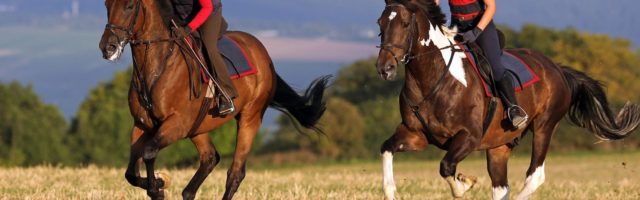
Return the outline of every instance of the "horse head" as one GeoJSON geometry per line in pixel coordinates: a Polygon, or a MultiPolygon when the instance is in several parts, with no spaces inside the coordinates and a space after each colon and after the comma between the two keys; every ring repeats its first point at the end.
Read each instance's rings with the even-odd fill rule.
{"type": "Polygon", "coordinates": [[[99,46],[103,54],[103,58],[110,61],[114,61],[120,58],[127,43],[137,36],[143,27],[143,23],[138,22],[139,17],[145,8],[144,3],[150,0],[105,0],[105,5],[107,9],[108,21],[100,41],[99,46]]]}
{"type": "Polygon", "coordinates": [[[386,5],[384,10],[378,20],[378,24],[380,28],[381,43],[379,47],[380,49],[377,61],[377,70],[380,76],[386,80],[393,80],[396,75],[397,67],[401,64],[407,64],[417,57],[438,52],[440,44],[444,41],[450,46],[449,42],[453,33],[445,27],[446,20],[439,7],[433,1],[427,0],[418,1],[416,0],[386,0],[386,5]]]}

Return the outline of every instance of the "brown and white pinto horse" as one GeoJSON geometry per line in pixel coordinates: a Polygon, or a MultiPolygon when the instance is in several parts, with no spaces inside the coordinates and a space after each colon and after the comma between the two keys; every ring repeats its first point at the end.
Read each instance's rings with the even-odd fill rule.
{"type": "Polygon", "coordinates": [[[616,116],[609,109],[606,96],[600,84],[583,73],[558,65],[540,53],[526,49],[512,49],[508,51],[523,59],[543,80],[517,93],[518,101],[530,116],[529,123],[525,129],[514,130],[505,122],[504,109],[499,105],[485,133],[483,130],[483,123],[490,99],[485,96],[479,77],[474,75],[470,64],[462,53],[452,46],[454,33],[446,28],[446,20],[439,7],[431,0],[386,0],[386,6],[378,22],[381,30],[381,48],[376,69],[384,80],[393,79],[401,62],[406,63],[406,72],[405,83],[401,93],[400,104],[402,122],[391,137],[381,147],[383,162],[383,185],[386,199],[394,199],[395,188],[392,163],[394,152],[419,151],[431,144],[447,151],[440,164],[440,173],[449,185],[454,197],[460,197],[475,184],[475,178],[456,173],[456,165],[472,152],[478,150],[486,150],[488,171],[492,181],[493,191],[493,199],[508,199],[509,189],[507,178],[507,161],[513,147],[509,144],[529,130],[533,133],[533,150],[530,164],[524,186],[516,199],[527,199],[544,181],[544,162],[552,134],[560,121],[567,112],[572,122],[591,131],[598,137],[605,140],[624,138],[640,124],[640,107],[628,102],[616,116]]]}
{"type": "Polygon", "coordinates": [[[260,127],[265,110],[269,106],[285,111],[299,121],[304,127],[313,128],[325,109],[325,104],[322,96],[329,77],[318,78],[307,90],[304,96],[300,96],[275,73],[272,61],[263,45],[254,37],[244,32],[232,32],[227,35],[240,45],[256,68],[257,73],[232,81],[240,94],[235,101],[237,110],[233,114],[223,117],[207,115],[203,118],[201,110],[209,110],[209,107],[202,108],[204,95],[197,96],[192,93],[205,93],[206,87],[195,87],[194,80],[199,80],[199,71],[188,67],[198,65],[186,49],[186,44],[174,36],[161,16],[170,6],[166,0],[105,0],[108,16],[108,24],[100,43],[104,58],[113,61],[120,57],[126,44],[130,43],[134,61],[134,72],[129,94],[129,106],[135,122],[133,129],[129,164],[125,174],[127,181],[134,186],[145,189],[152,199],[164,199],[164,189],[168,184],[168,178],[154,174],[154,162],[160,150],[180,139],[189,138],[195,145],[200,156],[200,165],[193,177],[182,193],[183,199],[194,199],[198,189],[205,179],[219,162],[220,157],[207,133],[234,118],[237,122],[237,137],[235,153],[228,173],[225,192],[222,199],[231,199],[245,176],[245,165],[254,139],[260,127]],[[147,177],[140,177],[139,160],[143,160],[146,167],[147,177]]]}

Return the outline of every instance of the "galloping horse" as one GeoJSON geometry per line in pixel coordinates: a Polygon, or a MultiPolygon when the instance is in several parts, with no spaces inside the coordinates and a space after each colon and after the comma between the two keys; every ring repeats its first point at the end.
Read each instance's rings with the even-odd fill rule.
{"type": "Polygon", "coordinates": [[[197,66],[196,62],[185,48],[188,44],[171,32],[160,14],[169,6],[167,0],[105,0],[108,16],[108,23],[101,40],[100,45],[104,58],[113,61],[120,57],[126,44],[130,43],[134,61],[134,69],[129,94],[129,107],[135,123],[132,133],[130,159],[125,175],[127,181],[134,186],[145,189],[152,199],[164,199],[164,189],[168,184],[168,178],[154,174],[154,163],[159,150],[183,138],[189,138],[195,145],[199,153],[200,165],[193,177],[182,193],[183,199],[194,199],[197,190],[219,161],[220,157],[207,133],[234,118],[237,122],[237,142],[232,164],[229,169],[223,199],[231,199],[245,176],[245,163],[254,139],[261,124],[264,112],[268,106],[287,112],[307,128],[313,128],[325,109],[323,94],[329,77],[322,77],[313,82],[307,90],[304,96],[300,96],[275,73],[272,61],[263,45],[254,37],[244,32],[231,32],[226,35],[237,43],[247,54],[248,60],[255,66],[257,73],[232,81],[240,94],[235,101],[238,110],[231,115],[213,117],[205,113],[212,107],[202,107],[206,105],[204,95],[197,96],[193,93],[205,93],[208,87],[194,87],[199,80],[199,70],[190,70],[189,66],[197,66]],[[141,158],[145,162],[147,178],[140,177],[139,162],[141,158]]]}
{"type": "MultiPolygon", "coordinates": [[[[508,51],[524,60],[542,80],[518,93],[518,101],[530,116],[529,123],[525,129],[515,130],[506,123],[503,114],[496,114],[484,132],[483,122],[487,115],[489,98],[485,96],[480,78],[474,74],[471,64],[454,41],[455,32],[446,28],[446,19],[438,6],[431,0],[386,0],[386,6],[378,22],[381,30],[381,43],[377,66],[378,73],[385,80],[393,79],[400,64],[406,63],[406,76],[400,99],[402,122],[397,128],[393,136],[384,142],[381,148],[383,160],[383,185],[386,198],[393,199],[396,188],[393,178],[393,154],[398,152],[423,150],[429,143],[447,151],[440,164],[440,173],[449,185],[454,197],[460,197],[475,184],[475,178],[456,173],[456,165],[472,152],[478,150],[486,150],[488,171],[493,185],[493,199],[507,199],[509,191],[507,176],[507,161],[513,146],[509,144],[529,130],[533,132],[533,151],[524,186],[517,199],[527,199],[544,181],[544,162],[551,138],[559,122],[568,111],[572,122],[592,132],[598,137],[605,140],[620,139],[625,137],[636,128],[640,122],[640,107],[628,102],[616,116],[609,108],[606,96],[600,83],[581,72],[559,66],[540,53],[526,49],[512,49],[508,51]]],[[[498,106],[496,113],[504,113],[502,106],[498,106]]]]}

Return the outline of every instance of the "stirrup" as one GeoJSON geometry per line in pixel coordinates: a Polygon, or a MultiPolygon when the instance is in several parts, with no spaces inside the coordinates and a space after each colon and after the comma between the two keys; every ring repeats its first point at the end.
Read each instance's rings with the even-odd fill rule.
{"type": "Polygon", "coordinates": [[[235,112],[235,106],[232,99],[226,99],[226,97],[222,96],[221,96],[218,103],[218,114],[221,116],[225,116],[234,112],[235,112]],[[222,101],[225,101],[225,106],[221,106],[223,105],[222,101]],[[225,98],[225,100],[224,100],[221,98],[225,98]],[[226,100],[231,100],[229,101],[226,100]]]}
{"type": "Polygon", "coordinates": [[[525,110],[521,108],[522,107],[515,105],[511,105],[507,110],[507,115],[508,119],[512,122],[513,127],[517,128],[515,129],[520,129],[525,127],[527,123],[528,119],[528,115],[525,110]],[[512,115],[512,112],[516,112],[516,114],[512,115]]]}

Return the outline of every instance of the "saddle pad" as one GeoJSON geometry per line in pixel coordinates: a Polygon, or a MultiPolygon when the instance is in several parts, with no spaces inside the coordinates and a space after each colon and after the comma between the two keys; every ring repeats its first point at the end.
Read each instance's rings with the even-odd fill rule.
{"type": "MultiPolygon", "coordinates": [[[[513,73],[505,72],[511,75],[513,79],[513,86],[515,91],[518,92],[527,87],[541,80],[530,67],[530,66],[519,57],[504,50],[501,59],[504,67],[509,71],[514,72],[517,77],[513,77],[513,73]]],[[[483,79],[476,64],[475,59],[470,52],[467,51],[466,54],[469,61],[472,65],[475,71],[478,76],[482,81],[486,96],[493,96],[490,87],[487,83],[487,81],[483,79]]]]}
{"type": "Polygon", "coordinates": [[[238,79],[238,78],[254,74],[258,72],[252,62],[248,58],[246,52],[233,40],[225,35],[218,41],[218,47],[227,67],[228,72],[232,79],[238,79]]]}

